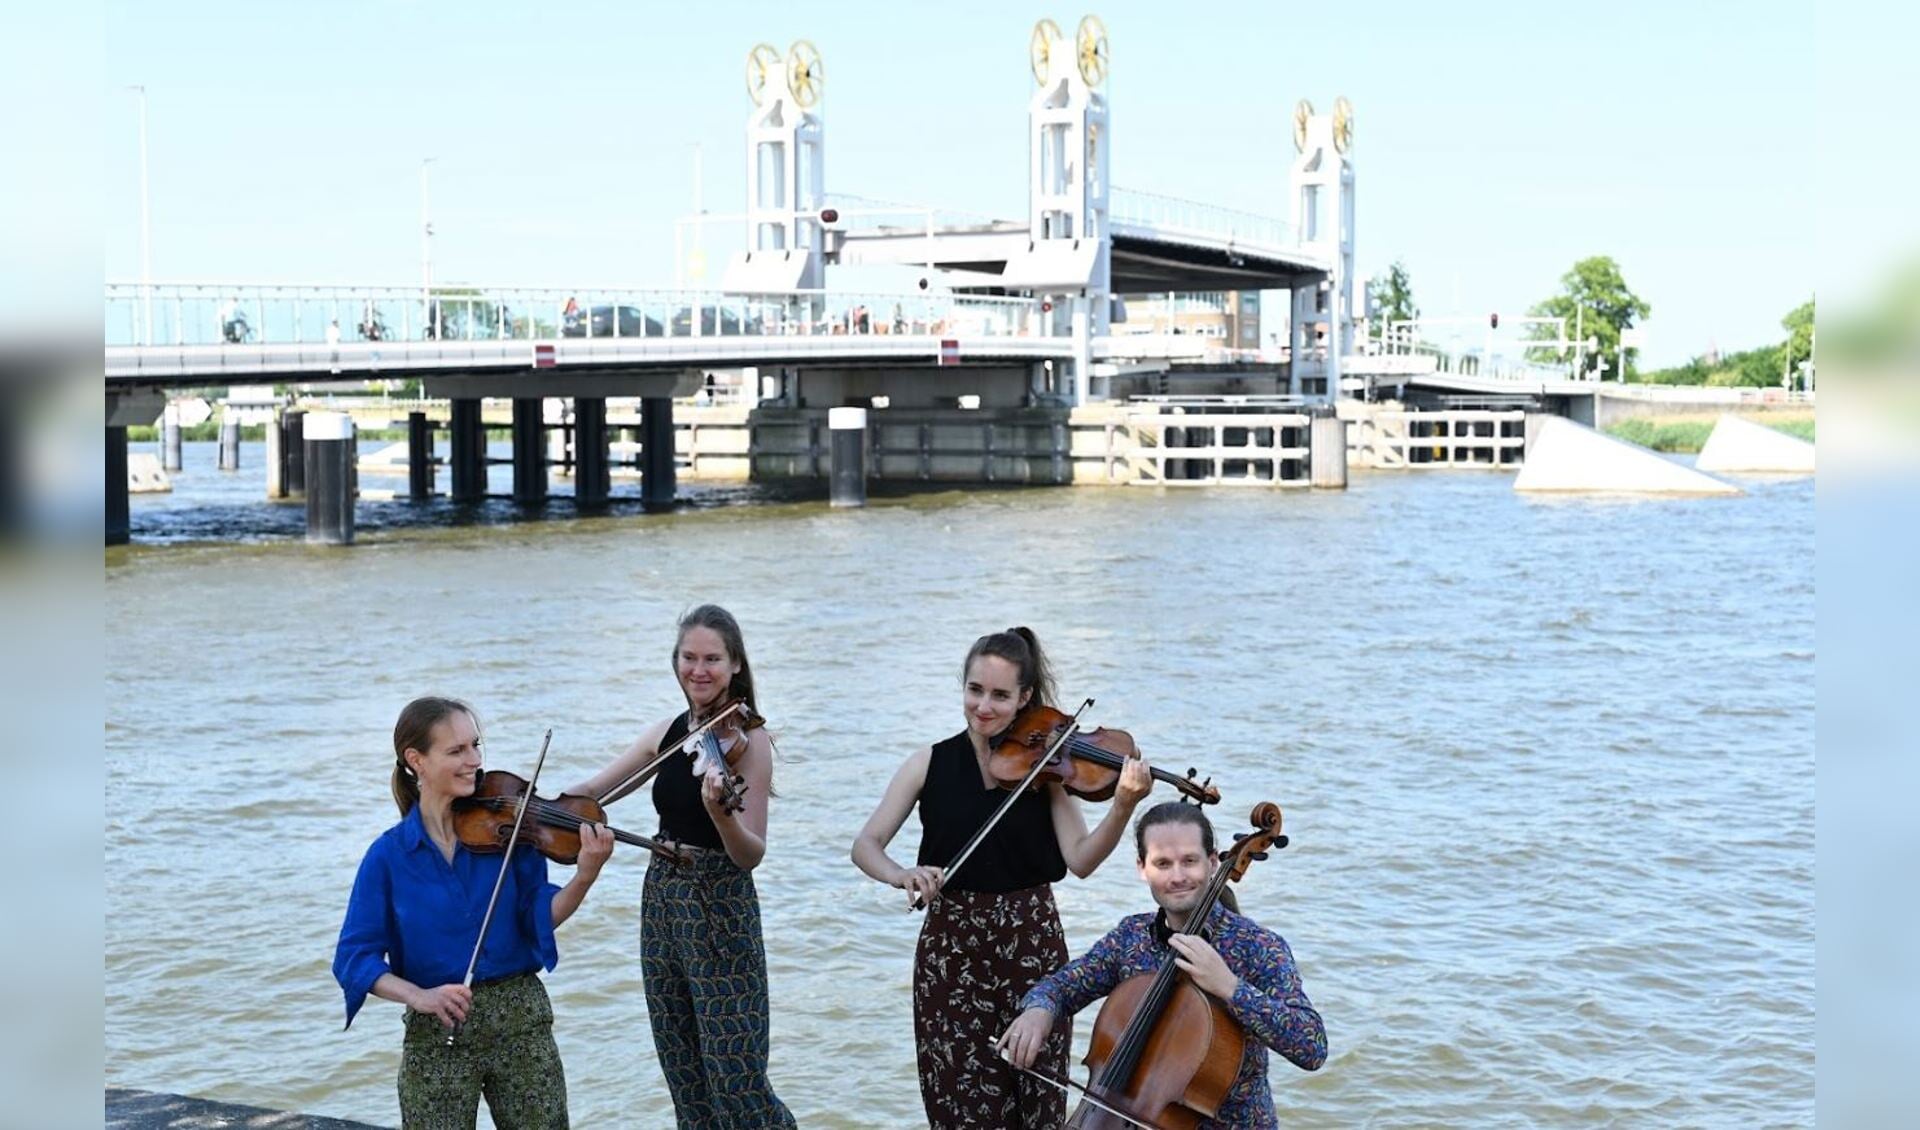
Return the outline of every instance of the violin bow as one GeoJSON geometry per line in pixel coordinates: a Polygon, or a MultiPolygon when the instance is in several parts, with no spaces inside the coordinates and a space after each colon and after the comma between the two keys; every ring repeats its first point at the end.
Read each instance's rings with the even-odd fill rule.
{"type": "MultiPolygon", "coordinates": [[[[943,888],[957,869],[962,866],[1014,804],[1026,792],[1041,770],[1061,747],[1077,730],[1077,724],[1081,715],[1094,704],[1094,698],[1086,698],[1042,756],[1036,759],[1026,776],[999,806],[995,812],[970,839],[953,860],[942,872],[939,886],[943,888]]],[[[928,902],[922,900],[914,903],[909,910],[924,909],[928,902]]]]}
{"type": "MultiPolygon", "coordinates": [[[[513,830],[504,848],[502,863],[485,911],[479,933],[463,979],[463,985],[471,989],[479,957],[509,869],[520,831],[550,744],[552,731],[550,727],[545,734],[532,775],[516,807],[513,830]]],[[[452,1046],[463,1024],[456,1023],[446,1035],[446,1046],[452,1046]]]]}
{"type": "Polygon", "coordinates": [[[608,806],[630,794],[653,776],[667,759],[683,750],[693,753],[688,744],[696,741],[718,722],[729,714],[743,707],[744,702],[736,700],[694,729],[671,749],[659,753],[652,761],[641,767],[596,799],[603,807],[608,806]]]}

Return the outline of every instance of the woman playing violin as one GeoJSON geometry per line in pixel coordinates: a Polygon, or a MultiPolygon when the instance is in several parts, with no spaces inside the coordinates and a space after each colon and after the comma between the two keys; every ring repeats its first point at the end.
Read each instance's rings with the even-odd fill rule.
{"type": "Polygon", "coordinates": [[[675,844],[688,862],[676,865],[651,856],[642,895],[641,948],[642,972],[653,1038],[681,1128],[725,1130],[792,1126],[794,1120],[767,1080],[769,1025],[766,963],[757,893],[751,872],[764,859],[773,750],[765,731],[742,723],[756,703],[751,669],[739,624],[717,605],[701,605],[679,621],[672,665],[688,710],[653,724],[599,775],[566,791],[600,799],[653,766],[653,801],[660,818],[660,837],[675,844]]]}
{"type": "MultiPolygon", "coordinates": [[[[901,766],[853,846],[852,859],[870,877],[905,891],[908,902],[929,904],[915,953],[913,1004],[920,1084],[927,1121],[934,1127],[1057,1127],[1065,1117],[1064,1096],[994,1056],[990,1040],[1016,1017],[1021,996],[1043,975],[1065,963],[1068,951],[1050,885],[1070,871],[1084,879],[1114,850],[1135,807],[1154,784],[1143,759],[1128,759],[1102,821],[1089,833],[1078,806],[1058,784],[1033,784],[951,876],[942,871],[1006,797],[988,769],[993,742],[1028,704],[1050,704],[1054,691],[1044,657],[1032,631],[1023,627],[981,637],[969,650],[963,668],[964,731],[914,754],[901,766]],[[917,804],[924,831],[915,867],[901,867],[885,849],[917,804]]],[[[1048,1039],[1039,1061],[1064,1075],[1072,1030],[1064,1023],[1048,1039]]]]}
{"type": "Polygon", "coordinates": [[[578,909],[610,854],[615,840],[603,827],[583,825],[577,869],[564,888],[547,882],[547,860],[535,850],[514,851],[469,987],[464,980],[505,855],[471,853],[454,835],[453,801],[472,794],[482,765],[480,730],[471,708],[456,700],[425,696],[406,705],[395,726],[392,792],[403,818],[372,844],[360,865],[336,948],[332,971],[345,994],[348,1025],[369,994],[407,1006],[398,1088],[402,1124],[409,1126],[473,1126],[482,1095],[499,1128],[568,1126],[565,1077],[552,1031],[552,1009],[536,970],[557,965],[554,930],[578,909]]]}

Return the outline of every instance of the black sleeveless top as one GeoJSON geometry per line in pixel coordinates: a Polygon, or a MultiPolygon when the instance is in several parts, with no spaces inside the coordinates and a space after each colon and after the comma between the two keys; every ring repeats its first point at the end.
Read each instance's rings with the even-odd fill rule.
{"type": "MultiPolygon", "coordinates": [[[[724,850],[724,844],[701,798],[701,778],[692,775],[693,758],[683,750],[677,750],[662,765],[654,779],[652,790],[654,805],[660,817],[660,835],[675,842],[698,847],[724,850]]],[[[684,712],[669,725],[660,742],[661,750],[676,747],[689,733],[688,714],[684,712]]]]}
{"type": "MultiPolygon", "coordinates": [[[[1053,825],[1049,798],[1043,786],[1031,786],[946,884],[949,889],[993,893],[1011,892],[1063,879],[1067,869],[1053,825]]],[[[916,862],[923,866],[946,867],[1007,797],[1007,791],[983,785],[979,764],[966,731],[933,746],[924,785],[918,802],[924,831],[916,862]]]]}

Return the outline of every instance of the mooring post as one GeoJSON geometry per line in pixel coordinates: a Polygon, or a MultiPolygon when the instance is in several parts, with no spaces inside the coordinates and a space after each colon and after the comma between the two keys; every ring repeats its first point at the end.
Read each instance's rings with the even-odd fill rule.
{"type": "Polygon", "coordinates": [[[544,400],[537,398],[515,398],[512,402],[512,442],[513,494],[515,502],[524,505],[543,503],[547,495],[547,469],[544,445],[544,400]]]}
{"type": "Polygon", "coordinates": [[[162,468],[169,473],[182,471],[183,461],[183,440],[178,408],[175,404],[169,403],[163,411],[161,427],[162,468]]]}
{"type": "Polygon", "coordinates": [[[676,492],[675,473],[675,436],[671,398],[643,398],[641,415],[642,495],[644,507],[650,511],[669,510],[673,507],[676,492]]]}
{"type": "Polygon", "coordinates": [[[128,472],[128,451],[127,430],[125,426],[107,426],[105,440],[105,545],[127,544],[130,539],[130,490],[128,472]]]}
{"type": "Polygon", "coordinates": [[[431,498],[434,492],[435,479],[433,461],[433,429],[425,411],[413,411],[408,413],[408,464],[409,498],[417,503],[431,498]]]}
{"type": "Polygon", "coordinates": [[[307,415],[303,425],[304,470],[307,520],[306,540],[309,544],[348,545],[353,542],[355,529],[354,468],[354,428],[351,416],[338,412],[314,412],[307,415]]]}
{"type": "Polygon", "coordinates": [[[577,507],[596,508],[605,505],[610,495],[610,474],[606,402],[605,398],[576,398],[574,403],[573,474],[577,507]]]}
{"type": "Polygon", "coordinates": [[[867,498],[866,467],[867,409],[860,407],[835,407],[828,410],[828,422],[830,434],[830,504],[834,507],[864,507],[867,498]]]}
{"type": "Polygon", "coordinates": [[[238,471],[240,464],[241,426],[239,420],[230,409],[223,408],[219,432],[218,461],[218,469],[224,471],[238,471]]]}
{"type": "Polygon", "coordinates": [[[294,499],[303,498],[306,488],[304,453],[304,422],[306,413],[297,409],[289,409],[285,414],[284,461],[283,480],[285,496],[294,499]]]}
{"type": "Polygon", "coordinates": [[[1337,416],[1330,407],[1315,412],[1310,422],[1309,435],[1311,485],[1316,488],[1344,489],[1348,486],[1347,465],[1347,421],[1337,416]]]}
{"type": "Polygon", "coordinates": [[[488,476],[486,453],[486,437],[482,414],[482,402],[476,398],[455,398],[450,403],[450,437],[451,493],[452,500],[459,503],[475,502],[485,498],[488,476]]]}

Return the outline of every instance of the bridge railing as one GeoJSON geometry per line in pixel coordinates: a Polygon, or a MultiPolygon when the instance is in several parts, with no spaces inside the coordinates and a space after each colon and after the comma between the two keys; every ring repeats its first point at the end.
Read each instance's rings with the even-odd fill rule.
{"type": "Polygon", "coordinates": [[[1382,326],[1379,335],[1363,337],[1359,344],[1361,351],[1370,356],[1402,356],[1430,358],[1434,361],[1433,372],[1519,381],[1560,381],[1581,379],[1571,358],[1564,363],[1536,362],[1525,358],[1524,350],[1554,343],[1520,343],[1514,347],[1522,351],[1519,357],[1479,349],[1443,345],[1418,338],[1407,325],[1382,326]]]}
{"type": "Polygon", "coordinates": [[[1115,186],[1109,196],[1109,224],[1151,227],[1162,234],[1196,236],[1207,241],[1278,250],[1296,248],[1298,242],[1291,224],[1275,217],[1115,186]]]}
{"type": "Polygon", "coordinates": [[[809,291],[775,295],[728,294],[716,291],[600,287],[550,288],[446,286],[433,288],[312,284],[114,282],[105,287],[105,345],[113,347],[321,344],[366,342],[489,341],[725,336],[870,335],[905,334],[951,337],[1031,336],[1041,332],[1039,303],[1029,299],[932,293],[880,293],[809,291]]]}

